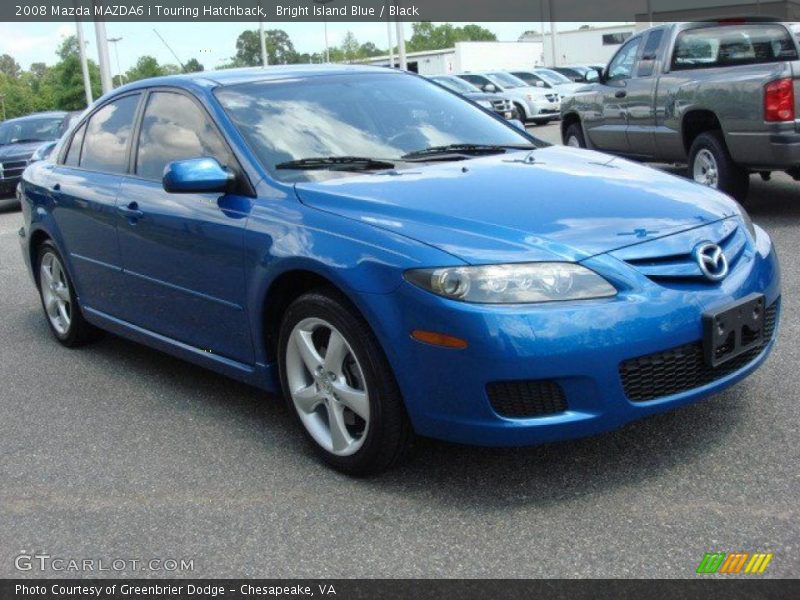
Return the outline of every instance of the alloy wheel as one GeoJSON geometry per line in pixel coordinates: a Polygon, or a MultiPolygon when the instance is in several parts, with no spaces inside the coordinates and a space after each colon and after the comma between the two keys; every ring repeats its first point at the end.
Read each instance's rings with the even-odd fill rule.
{"type": "Polygon", "coordinates": [[[40,262],[40,287],[46,313],[51,324],[57,333],[63,336],[69,331],[72,315],[71,295],[67,278],[63,267],[58,257],[52,252],[46,252],[40,262]]]}
{"type": "Polygon", "coordinates": [[[702,148],[696,154],[693,167],[693,179],[698,183],[716,189],[719,184],[719,174],[717,161],[712,152],[706,148],[702,148]]]}
{"type": "Polygon", "coordinates": [[[338,456],[349,456],[358,451],[363,444],[368,432],[370,420],[369,395],[363,370],[348,341],[333,325],[319,318],[306,318],[296,324],[290,335],[286,349],[286,376],[292,402],[305,428],[316,442],[324,449],[338,456]]]}

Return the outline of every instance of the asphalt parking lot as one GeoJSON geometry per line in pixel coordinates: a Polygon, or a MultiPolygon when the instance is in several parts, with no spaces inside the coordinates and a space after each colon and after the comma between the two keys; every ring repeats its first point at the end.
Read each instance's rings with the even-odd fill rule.
{"type": "MultiPolygon", "coordinates": [[[[794,257],[800,247],[800,184],[781,175],[766,183],[754,177],[748,207],[755,221],[770,232],[781,256],[783,271],[783,319],[779,342],[769,361],[748,380],[709,400],[590,439],[522,449],[491,450],[420,440],[407,464],[377,479],[351,480],[319,464],[296,431],[281,400],[112,335],[80,350],[64,350],[50,335],[33,286],[23,267],[16,236],[22,216],[10,200],[0,203],[0,577],[75,575],[68,572],[18,572],[13,558],[22,552],[80,559],[193,559],[194,571],[179,573],[122,571],[105,575],[237,577],[692,577],[705,551],[761,551],[775,553],[765,577],[800,577],[800,446],[797,433],[800,426],[800,263],[794,257]]],[[[533,133],[557,142],[558,124],[532,128],[533,133]]]]}

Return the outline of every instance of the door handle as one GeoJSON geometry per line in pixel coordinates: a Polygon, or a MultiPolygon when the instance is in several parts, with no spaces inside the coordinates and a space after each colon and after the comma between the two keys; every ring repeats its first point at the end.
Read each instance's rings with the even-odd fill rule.
{"type": "Polygon", "coordinates": [[[119,212],[130,220],[134,221],[144,216],[144,212],[139,209],[137,202],[133,201],[126,206],[122,206],[118,207],[119,212]]]}
{"type": "Polygon", "coordinates": [[[53,190],[56,191],[60,191],[61,187],[60,183],[55,183],[52,187],[53,190]]]}
{"type": "Polygon", "coordinates": [[[618,98],[625,98],[627,94],[626,90],[619,90],[615,92],[615,97],[618,98]]]}

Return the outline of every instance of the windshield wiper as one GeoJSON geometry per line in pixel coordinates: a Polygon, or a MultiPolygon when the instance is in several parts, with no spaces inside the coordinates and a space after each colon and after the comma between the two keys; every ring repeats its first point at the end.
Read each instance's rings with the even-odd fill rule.
{"type": "Polygon", "coordinates": [[[534,150],[536,146],[529,144],[474,144],[461,143],[439,146],[435,146],[410,152],[400,157],[405,160],[423,159],[440,156],[444,157],[473,156],[479,156],[497,154],[503,153],[509,150],[534,150]]]}
{"type": "Polygon", "coordinates": [[[331,156],[329,157],[313,157],[287,161],[276,165],[275,169],[310,170],[329,170],[352,171],[390,169],[395,167],[394,163],[388,161],[366,157],[348,156],[331,156]]]}

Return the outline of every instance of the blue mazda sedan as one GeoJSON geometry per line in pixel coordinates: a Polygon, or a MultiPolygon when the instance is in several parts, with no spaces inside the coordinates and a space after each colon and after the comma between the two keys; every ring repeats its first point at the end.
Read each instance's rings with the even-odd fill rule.
{"type": "Polygon", "coordinates": [[[29,166],[19,188],[25,220],[19,236],[52,333],[64,346],[75,347],[106,329],[271,392],[281,390],[302,431],[329,465],[351,474],[373,474],[397,462],[415,434],[466,443],[496,446],[534,444],[593,434],[709,396],[746,377],[766,359],[775,339],[780,309],[779,266],[770,239],[731,198],[711,189],[628,161],[585,150],[547,145],[478,106],[414,74],[357,66],[296,66],[201,73],[135,82],[101,98],[63,137],[49,159],[29,166]]]}

